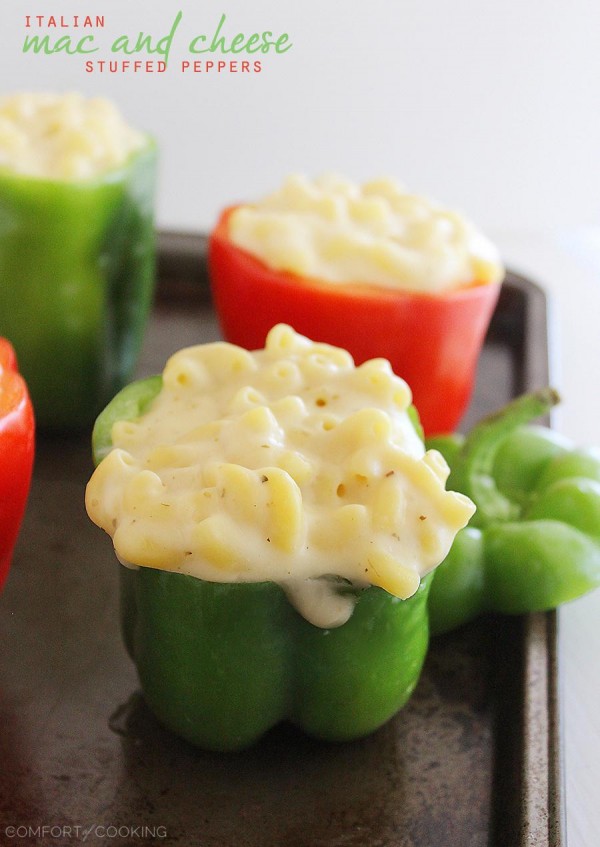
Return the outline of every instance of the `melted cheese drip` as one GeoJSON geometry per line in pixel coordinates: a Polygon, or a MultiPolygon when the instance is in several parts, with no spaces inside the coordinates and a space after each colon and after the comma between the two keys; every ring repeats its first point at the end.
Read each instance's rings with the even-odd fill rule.
{"type": "Polygon", "coordinates": [[[316,344],[280,324],[269,333],[265,350],[252,353],[225,342],[184,349],[170,359],[164,371],[162,390],[142,418],[113,425],[113,449],[99,465],[87,486],[86,503],[91,519],[112,536],[118,558],[134,565],[175,571],[218,582],[273,580],[281,585],[300,613],[319,626],[341,625],[352,612],[352,599],[339,592],[331,574],[357,586],[377,585],[403,599],[416,592],[421,577],[444,559],[458,530],[466,524],[475,508],[464,495],[444,490],[448,467],[437,451],[426,452],[407,414],[412,395],[405,382],[393,374],[387,361],[376,358],[356,368],[348,352],[323,344],[316,344]]]}

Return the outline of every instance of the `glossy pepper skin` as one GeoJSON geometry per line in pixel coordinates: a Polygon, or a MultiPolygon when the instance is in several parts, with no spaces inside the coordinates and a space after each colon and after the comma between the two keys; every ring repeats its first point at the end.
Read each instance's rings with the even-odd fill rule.
{"type": "Polygon", "coordinates": [[[470,496],[478,508],[468,527],[459,532],[447,558],[437,569],[429,600],[430,624],[433,635],[452,629],[487,611],[515,614],[552,609],[600,585],[600,451],[576,449],[567,439],[545,428],[525,423],[544,413],[559,398],[549,390],[522,397],[475,427],[466,438],[457,435],[429,440],[428,446],[441,450],[452,470],[447,485],[470,496]]]}
{"type": "MultiPolygon", "coordinates": [[[[364,736],[381,726],[406,703],[418,680],[428,645],[427,599],[431,578],[424,578],[416,594],[402,602],[376,586],[359,592],[353,615],[343,626],[326,630],[311,625],[294,610],[281,588],[272,582],[223,584],[209,582],[181,574],[147,568],[130,569],[120,566],[122,628],[127,649],[136,666],[146,700],[161,722],[174,732],[202,748],[224,751],[241,749],[254,743],[275,724],[288,719],[316,738],[339,742],[364,736]]],[[[96,464],[110,449],[112,423],[138,417],[161,389],[160,376],[128,385],[98,418],[92,438],[96,464]]]]}
{"type": "Polygon", "coordinates": [[[317,340],[333,344],[349,351],[358,364],[372,358],[383,357],[389,359],[395,372],[409,383],[426,435],[453,432],[466,408],[473,389],[477,361],[500,290],[499,283],[472,285],[449,292],[429,295],[360,284],[341,286],[272,269],[256,258],[233,244],[228,238],[228,220],[234,208],[224,210],[209,239],[208,260],[215,305],[225,339],[248,349],[262,348],[267,332],[278,322],[288,323],[297,331],[317,340]]]}
{"type": "Polygon", "coordinates": [[[9,570],[13,550],[25,509],[30,486],[34,454],[34,421],[33,410],[25,382],[19,374],[13,348],[4,338],[0,338],[0,591],[5,581],[9,570]]]}
{"type": "Polygon", "coordinates": [[[153,202],[156,164],[156,147],[150,140],[147,146],[133,155],[126,165],[103,176],[80,182],[57,181],[21,176],[0,168],[0,333],[12,340],[33,400],[38,426],[58,430],[90,427],[99,411],[130,378],[136,361],[152,297],[154,278],[153,202]]]}

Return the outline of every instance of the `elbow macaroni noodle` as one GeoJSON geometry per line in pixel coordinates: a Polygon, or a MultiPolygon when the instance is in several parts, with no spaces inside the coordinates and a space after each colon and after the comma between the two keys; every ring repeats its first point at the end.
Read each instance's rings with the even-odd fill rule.
{"type": "Polygon", "coordinates": [[[147,144],[147,138],[127,125],[116,108],[110,101],[100,98],[85,99],[79,94],[21,93],[0,97],[0,166],[22,175],[52,180],[71,181],[90,179],[104,174],[125,164],[130,155],[147,144]]]}
{"type": "Polygon", "coordinates": [[[216,582],[275,580],[307,619],[322,626],[340,625],[351,615],[352,601],[335,590],[340,578],[360,587],[376,584],[401,599],[414,594],[422,576],[444,560],[457,531],[467,523],[475,508],[465,496],[444,489],[449,467],[437,451],[426,452],[407,414],[412,394],[404,381],[392,373],[388,361],[376,358],[356,368],[350,355],[339,348],[311,342],[283,324],[270,331],[264,350],[253,352],[222,342],[188,348],[173,355],[164,369],[162,390],[140,419],[115,423],[112,431],[113,449],[99,465],[87,487],[86,504],[91,519],[113,537],[116,553],[123,563],[175,571],[216,582]]]}
{"type": "Polygon", "coordinates": [[[272,268],[336,284],[369,284],[388,288],[427,292],[438,292],[468,285],[499,281],[504,273],[496,248],[468,221],[456,212],[442,208],[423,197],[410,194],[388,178],[358,186],[343,178],[331,175],[312,181],[298,175],[288,177],[280,189],[256,204],[239,206],[229,218],[229,237],[236,246],[250,253],[272,268]]]}

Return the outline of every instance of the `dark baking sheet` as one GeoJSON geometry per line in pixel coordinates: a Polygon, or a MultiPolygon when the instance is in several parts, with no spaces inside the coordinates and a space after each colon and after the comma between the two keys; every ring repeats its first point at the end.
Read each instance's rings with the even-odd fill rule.
{"type": "MultiPolygon", "coordinates": [[[[368,739],[345,745],[315,743],[287,726],[275,729],[254,750],[232,755],[208,754],[195,750],[160,727],[144,705],[118,632],[117,569],[108,539],[85,517],[83,491],[91,470],[87,436],[78,439],[40,438],[30,502],[9,580],[0,603],[0,844],[9,843],[7,826],[17,828],[12,844],[175,844],[190,847],[425,847],[561,847],[563,839],[557,691],[556,620],[554,613],[514,619],[487,618],[433,642],[419,686],[409,705],[390,723],[368,739]]],[[[467,424],[518,392],[548,383],[545,295],[529,281],[509,273],[481,359],[476,394],[466,420],[467,424]]],[[[182,346],[218,338],[203,264],[204,242],[200,237],[163,235],[160,242],[160,281],[156,306],[140,366],[140,375],[158,371],[170,353],[182,346]]]]}

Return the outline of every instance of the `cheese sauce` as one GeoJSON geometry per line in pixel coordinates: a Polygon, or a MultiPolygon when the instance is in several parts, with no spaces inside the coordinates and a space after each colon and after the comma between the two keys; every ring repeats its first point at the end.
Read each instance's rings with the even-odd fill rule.
{"type": "Polygon", "coordinates": [[[351,614],[354,600],[343,588],[376,585],[403,599],[416,592],[421,577],[444,559],[458,530],[467,523],[475,508],[464,495],[444,490],[449,467],[437,451],[426,452],[409,418],[410,390],[382,358],[355,367],[347,351],[310,341],[282,324],[270,331],[264,350],[253,352],[222,342],[184,349],[171,357],[164,371],[162,389],[145,414],[136,421],[115,423],[112,432],[113,449],[99,465],[87,486],[86,504],[90,518],[112,536],[118,558],[130,565],[170,570],[217,582],[273,581],[281,585],[298,611],[317,626],[340,626],[351,614]]]}
{"type": "Polygon", "coordinates": [[[312,181],[298,175],[288,177],[280,189],[258,203],[237,207],[228,220],[228,236],[235,245],[257,257],[271,268],[340,285],[358,283],[422,292],[437,292],[464,286],[500,281],[504,272],[497,250],[466,218],[454,211],[442,208],[426,198],[409,193],[391,180],[382,179],[359,186],[343,178],[331,175],[312,181]]]}
{"type": "Polygon", "coordinates": [[[116,108],[110,101],[100,98],[85,99],[79,94],[21,93],[0,97],[0,167],[22,175],[51,180],[70,181],[90,179],[124,165],[130,156],[148,143],[147,137],[128,126],[116,108]]]}

